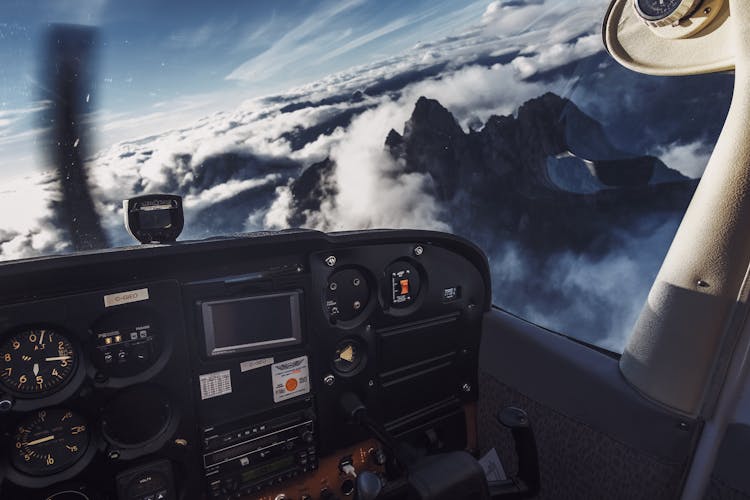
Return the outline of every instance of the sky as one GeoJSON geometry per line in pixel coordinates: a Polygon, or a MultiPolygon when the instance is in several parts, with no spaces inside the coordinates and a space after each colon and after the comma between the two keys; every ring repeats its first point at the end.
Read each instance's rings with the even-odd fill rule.
{"type": "Polygon", "coordinates": [[[0,4],[0,156],[3,165],[0,177],[25,173],[30,165],[39,165],[42,160],[35,152],[36,130],[40,127],[39,82],[40,42],[49,23],[71,23],[99,27],[98,71],[95,86],[97,150],[119,141],[168,129],[217,111],[228,110],[247,99],[301,85],[350,67],[375,61],[406,49],[423,40],[437,38],[460,30],[480,18],[487,6],[487,1],[459,0],[357,0],[335,1],[287,0],[217,1],[208,3],[203,0],[45,0],[41,1],[5,0],[0,4]]]}

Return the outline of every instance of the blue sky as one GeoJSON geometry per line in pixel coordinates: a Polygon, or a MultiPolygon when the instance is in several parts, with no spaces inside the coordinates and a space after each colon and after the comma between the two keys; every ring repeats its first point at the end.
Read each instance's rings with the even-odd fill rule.
{"type": "Polygon", "coordinates": [[[353,0],[337,1],[283,0],[208,1],[202,0],[4,0],[0,6],[0,157],[6,166],[35,162],[32,130],[39,126],[34,113],[38,87],[39,42],[48,23],[60,22],[92,25],[100,27],[99,69],[95,99],[99,109],[99,146],[181,124],[217,110],[232,109],[245,99],[286,89],[356,65],[371,62],[403,51],[417,43],[460,31],[479,20],[488,2],[472,0],[353,0]]]}

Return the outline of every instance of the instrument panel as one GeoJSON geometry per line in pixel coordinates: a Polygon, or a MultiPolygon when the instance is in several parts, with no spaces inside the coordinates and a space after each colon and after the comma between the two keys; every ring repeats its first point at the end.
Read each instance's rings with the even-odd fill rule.
{"type": "Polygon", "coordinates": [[[490,303],[488,261],[474,245],[451,235],[420,231],[377,231],[328,235],[312,231],[289,231],[163,246],[157,245],[0,264],[0,422],[4,452],[0,467],[0,496],[11,498],[68,498],[153,500],[171,498],[342,498],[352,494],[353,474],[362,469],[384,474],[383,450],[364,429],[348,421],[339,407],[343,394],[355,393],[367,407],[370,415],[399,439],[427,453],[470,448],[476,441],[473,409],[476,398],[478,354],[482,318],[490,303]]]}

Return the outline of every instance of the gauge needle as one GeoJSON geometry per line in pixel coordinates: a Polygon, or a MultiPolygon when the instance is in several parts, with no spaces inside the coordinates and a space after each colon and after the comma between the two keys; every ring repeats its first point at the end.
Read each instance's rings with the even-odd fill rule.
{"type": "Polygon", "coordinates": [[[38,363],[35,363],[33,366],[33,372],[35,376],[37,376],[39,372],[39,367],[38,363]]]}
{"type": "Polygon", "coordinates": [[[61,356],[57,357],[53,357],[45,358],[45,361],[62,361],[71,359],[71,357],[69,356],[61,356]]]}
{"type": "Polygon", "coordinates": [[[42,438],[26,443],[27,446],[32,446],[56,439],[54,435],[49,435],[49,436],[42,438]]]}

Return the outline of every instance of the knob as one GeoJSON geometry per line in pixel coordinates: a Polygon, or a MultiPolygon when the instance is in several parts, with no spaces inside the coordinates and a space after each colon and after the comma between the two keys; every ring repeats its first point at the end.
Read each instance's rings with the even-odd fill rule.
{"type": "Polygon", "coordinates": [[[379,477],[374,473],[367,471],[363,471],[358,475],[356,483],[357,500],[376,500],[382,489],[382,483],[379,477]]]}
{"type": "Polygon", "coordinates": [[[310,430],[306,430],[302,432],[301,437],[304,442],[309,444],[313,443],[314,439],[314,435],[312,431],[310,430]]]}
{"type": "Polygon", "coordinates": [[[6,397],[1,400],[0,401],[0,412],[7,412],[11,410],[13,406],[13,401],[10,397],[6,397]]]}
{"type": "Polygon", "coordinates": [[[370,450],[370,458],[375,465],[382,466],[386,464],[387,458],[384,452],[381,448],[375,448],[370,450]]]}

